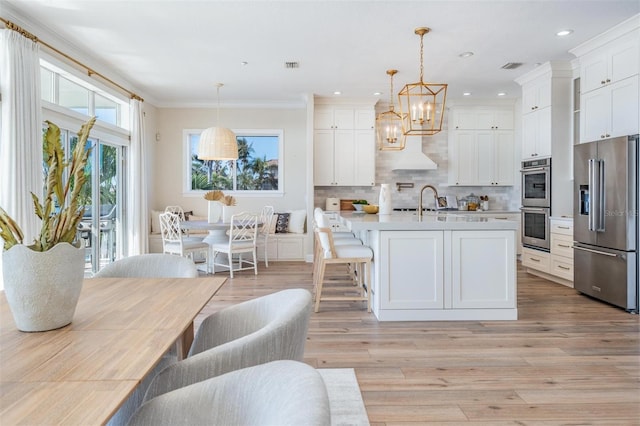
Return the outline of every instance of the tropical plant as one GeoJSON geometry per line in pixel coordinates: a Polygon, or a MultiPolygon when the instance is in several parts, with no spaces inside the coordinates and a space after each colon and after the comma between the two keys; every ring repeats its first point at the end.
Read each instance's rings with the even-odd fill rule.
{"type": "MultiPolygon", "coordinates": [[[[43,137],[43,157],[46,176],[44,183],[44,191],[45,197],[42,203],[36,194],[31,192],[35,213],[42,221],[41,232],[33,244],[29,246],[32,250],[41,252],[49,250],[59,243],[73,243],[76,238],[78,225],[81,220],[85,210],[82,194],[83,188],[86,181],[85,168],[92,148],[86,144],[91,129],[96,121],[94,116],[83,125],[78,133],[78,140],[72,152],[70,160],[66,161],[64,156],[59,127],[47,120],[47,129],[43,137]]],[[[0,206],[0,236],[4,241],[4,250],[8,250],[14,245],[23,243],[24,235],[17,223],[0,206]]]]}

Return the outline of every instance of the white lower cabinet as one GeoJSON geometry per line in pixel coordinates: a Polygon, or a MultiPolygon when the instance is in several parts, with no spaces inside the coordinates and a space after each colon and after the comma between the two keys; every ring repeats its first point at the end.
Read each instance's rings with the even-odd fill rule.
{"type": "Polygon", "coordinates": [[[574,273],[573,264],[573,220],[570,218],[560,217],[550,218],[550,252],[545,252],[528,248],[523,248],[521,259],[522,265],[530,273],[569,287],[573,287],[573,277],[574,273]]]}
{"type": "Polygon", "coordinates": [[[516,264],[514,256],[515,250],[515,240],[513,232],[505,231],[452,231],[451,265],[452,303],[452,308],[512,308],[516,306],[515,282],[516,264]]]}
{"type": "Polygon", "coordinates": [[[380,309],[444,309],[444,237],[442,231],[424,231],[420,232],[404,231],[382,232],[380,240],[381,248],[379,259],[381,284],[380,289],[380,309]],[[415,268],[419,265],[419,271],[415,268]]]}
{"type": "Polygon", "coordinates": [[[528,248],[524,247],[522,250],[521,262],[523,267],[534,269],[534,270],[547,273],[550,272],[550,253],[542,251],[528,248]]]}
{"type": "MultiPolygon", "coordinates": [[[[269,261],[290,260],[303,260],[305,256],[304,253],[304,244],[305,234],[272,234],[267,241],[267,254],[269,261]]],[[[258,260],[264,260],[264,244],[262,241],[257,248],[258,260]]]]}
{"type": "Polygon", "coordinates": [[[373,311],[380,321],[434,320],[494,320],[517,319],[516,290],[516,272],[515,231],[504,230],[484,231],[370,231],[369,243],[374,251],[373,311]]]}

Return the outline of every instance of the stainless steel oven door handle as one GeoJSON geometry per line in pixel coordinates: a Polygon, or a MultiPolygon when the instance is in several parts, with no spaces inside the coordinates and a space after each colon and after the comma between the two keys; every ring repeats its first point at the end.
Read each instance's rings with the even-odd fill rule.
{"type": "Polygon", "coordinates": [[[532,172],[545,171],[549,169],[548,167],[536,167],[538,168],[533,168],[521,169],[521,172],[527,173],[528,172],[532,172]]]}
{"type": "Polygon", "coordinates": [[[616,257],[619,255],[615,254],[609,253],[596,250],[592,249],[589,249],[574,245],[573,247],[574,249],[589,252],[591,253],[603,255],[611,257],[616,257]]]}
{"type": "Polygon", "coordinates": [[[541,212],[544,212],[548,209],[543,208],[525,207],[521,207],[520,210],[523,211],[541,212]]]}

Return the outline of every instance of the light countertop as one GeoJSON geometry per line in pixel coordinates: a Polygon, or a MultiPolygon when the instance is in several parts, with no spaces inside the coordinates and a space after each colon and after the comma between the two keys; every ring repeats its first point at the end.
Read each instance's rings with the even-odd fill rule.
{"type": "Polygon", "coordinates": [[[518,230],[518,221],[501,219],[496,219],[473,215],[468,212],[425,212],[420,220],[415,212],[395,212],[389,215],[372,214],[341,211],[340,215],[352,231],[367,230],[480,230],[518,230]]]}

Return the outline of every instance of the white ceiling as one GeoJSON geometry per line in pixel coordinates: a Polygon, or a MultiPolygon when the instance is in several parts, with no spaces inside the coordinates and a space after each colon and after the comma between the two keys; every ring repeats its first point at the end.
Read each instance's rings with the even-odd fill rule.
{"type": "Polygon", "coordinates": [[[394,80],[394,92],[419,79],[419,37],[413,33],[416,27],[427,26],[433,30],[424,37],[424,81],[449,84],[448,99],[458,99],[466,91],[472,92],[474,98],[494,98],[499,91],[507,92],[507,98],[517,98],[521,89],[513,80],[543,62],[574,59],[568,50],[640,12],[640,0],[545,0],[405,1],[329,1],[307,0],[272,1],[158,0],[0,0],[0,16],[22,25],[48,43],[86,58],[97,70],[158,106],[216,105],[216,82],[225,83],[220,95],[222,104],[301,104],[307,95],[330,96],[338,89],[347,98],[374,98],[373,93],[379,90],[383,101],[389,100],[389,80],[385,70],[393,68],[400,70],[394,80]],[[523,67],[513,70],[500,69],[506,62],[523,62],[523,67]],[[564,28],[574,29],[574,33],[561,39],[554,34],[564,28]],[[299,69],[285,69],[284,61],[298,61],[299,69]],[[467,50],[475,53],[464,60],[457,55],[467,50]]]}

